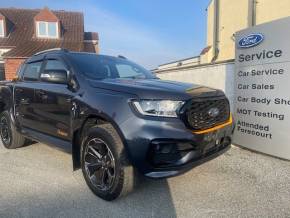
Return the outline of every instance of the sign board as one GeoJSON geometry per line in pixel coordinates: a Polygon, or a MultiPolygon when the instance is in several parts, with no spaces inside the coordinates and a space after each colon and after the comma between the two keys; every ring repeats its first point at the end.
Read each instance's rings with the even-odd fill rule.
{"type": "Polygon", "coordinates": [[[236,120],[236,128],[234,136],[234,143],[251,149],[282,158],[290,159],[290,27],[290,17],[249,28],[236,33],[235,84],[234,116],[236,120]]]}

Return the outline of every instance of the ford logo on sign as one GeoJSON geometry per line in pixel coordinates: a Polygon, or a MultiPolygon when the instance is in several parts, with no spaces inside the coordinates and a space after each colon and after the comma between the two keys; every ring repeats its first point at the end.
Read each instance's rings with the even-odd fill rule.
{"type": "Polygon", "coordinates": [[[249,35],[244,37],[239,40],[238,44],[240,48],[248,48],[256,46],[261,43],[264,39],[264,36],[261,34],[251,34],[249,35]]]}

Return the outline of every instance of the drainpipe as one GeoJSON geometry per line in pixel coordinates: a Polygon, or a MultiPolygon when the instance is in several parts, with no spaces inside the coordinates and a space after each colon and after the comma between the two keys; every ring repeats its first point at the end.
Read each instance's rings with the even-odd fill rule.
{"type": "Polygon", "coordinates": [[[219,0],[214,0],[214,32],[213,47],[214,55],[211,61],[212,62],[213,62],[217,59],[219,52],[219,0]]]}
{"type": "Polygon", "coordinates": [[[249,0],[248,15],[248,27],[251,27],[256,25],[256,12],[257,0],[249,0]]]}

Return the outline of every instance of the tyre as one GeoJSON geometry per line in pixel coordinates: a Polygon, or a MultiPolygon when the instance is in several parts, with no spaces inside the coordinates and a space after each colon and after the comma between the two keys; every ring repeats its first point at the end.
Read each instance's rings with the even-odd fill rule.
{"type": "Polygon", "coordinates": [[[23,146],[25,142],[25,137],[24,137],[18,132],[17,131],[15,127],[11,121],[10,115],[8,111],[5,111],[0,114],[0,135],[2,142],[5,148],[12,149],[18,148],[23,146]]]}
{"type": "Polygon", "coordinates": [[[129,163],[122,141],[119,135],[112,125],[108,124],[95,125],[86,131],[82,140],[81,153],[81,162],[83,175],[87,184],[94,194],[107,201],[111,201],[122,195],[125,195],[132,191],[136,178],[133,167],[129,163]]]}

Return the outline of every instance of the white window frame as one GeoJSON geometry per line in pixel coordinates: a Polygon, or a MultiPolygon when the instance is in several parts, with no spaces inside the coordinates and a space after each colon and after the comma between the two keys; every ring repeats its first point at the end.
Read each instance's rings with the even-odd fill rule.
{"type": "Polygon", "coordinates": [[[37,21],[36,24],[37,33],[37,37],[42,38],[47,38],[58,39],[59,37],[59,27],[58,22],[51,22],[41,21],[37,21]],[[49,36],[48,31],[48,24],[50,23],[54,23],[56,26],[56,36],[49,36]],[[45,23],[46,31],[47,34],[45,35],[41,35],[39,29],[40,22],[41,23],[45,23]]]}
{"type": "Polygon", "coordinates": [[[4,20],[0,20],[0,26],[2,27],[3,33],[1,34],[0,32],[0,37],[5,37],[5,33],[4,24],[4,20]]]}

